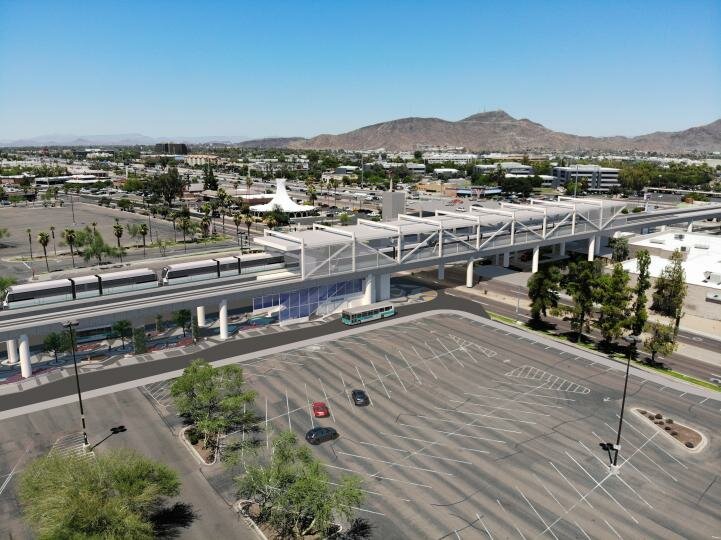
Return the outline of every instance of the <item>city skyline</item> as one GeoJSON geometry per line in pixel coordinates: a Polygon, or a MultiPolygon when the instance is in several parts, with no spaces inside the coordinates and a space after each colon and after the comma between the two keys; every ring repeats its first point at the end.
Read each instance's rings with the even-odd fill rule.
{"type": "Polygon", "coordinates": [[[498,6],[459,2],[442,6],[432,3],[305,5],[278,3],[271,6],[209,4],[201,14],[189,4],[116,4],[90,9],[70,9],[66,2],[24,4],[0,0],[0,138],[6,140],[62,133],[79,135],[137,133],[152,137],[222,136],[237,138],[333,134],[412,115],[456,120],[484,110],[503,109],[516,118],[528,118],[554,130],[583,135],[636,135],[657,131],[677,131],[721,118],[721,43],[715,33],[721,22],[721,8],[714,2],[636,4],[628,7],[619,2],[581,8],[568,2],[498,6]]]}

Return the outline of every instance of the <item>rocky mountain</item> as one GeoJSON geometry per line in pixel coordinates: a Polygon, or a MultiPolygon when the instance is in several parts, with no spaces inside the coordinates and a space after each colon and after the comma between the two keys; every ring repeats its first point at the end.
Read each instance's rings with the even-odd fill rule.
{"type": "Polygon", "coordinates": [[[301,137],[278,137],[272,138],[265,138],[248,140],[240,142],[238,146],[246,148],[256,148],[260,149],[277,148],[286,148],[298,143],[308,140],[301,137]]]}
{"type": "Polygon", "coordinates": [[[721,151],[721,119],[707,125],[676,132],[658,132],[636,137],[597,137],[581,136],[554,131],[528,119],[517,119],[502,111],[492,111],[473,115],[458,121],[450,121],[437,118],[405,118],[372,125],[338,135],[323,134],[309,139],[296,139],[283,146],[301,149],[362,149],[413,150],[420,144],[439,146],[444,145],[461,146],[471,150],[508,151],[556,150],[653,151],[667,153],[680,153],[694,151],[721,151]]]}

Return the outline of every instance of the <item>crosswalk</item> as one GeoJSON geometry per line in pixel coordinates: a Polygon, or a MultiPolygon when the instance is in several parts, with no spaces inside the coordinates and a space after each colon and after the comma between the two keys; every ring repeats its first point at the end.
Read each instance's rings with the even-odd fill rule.
{"type": "Polygon", "coordinates": [[[85,451],[83,448],[84,438],[82,433],[78,432],[61,437],[55,441],[49,452],[50,455],[73,456],[84,457],[82,458],[93,459],[95,456],[93,451],[85,451]]]}
{"type": "Polygon", "coordinates": [[[523,365],[505,374],[507,377],[511,377],[529,380],[534,380],[548,383],[548,385],[544,385],[544,390],[553,390],[579,394],[585,395],[591,393],[589,388],[552,374],[543,370],[527,365],[523,365]]]}

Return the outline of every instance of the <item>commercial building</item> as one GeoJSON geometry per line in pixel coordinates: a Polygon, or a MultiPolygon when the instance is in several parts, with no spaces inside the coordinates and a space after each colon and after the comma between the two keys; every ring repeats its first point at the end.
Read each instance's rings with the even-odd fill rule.
{"type": "Polygon", "coordinates": [[[161,143],[155,144],[154,148],[155,152],[163,154],[184,155],[189,153],[188,146],[184,143],[177,143],[167,142],[165,143],[161,143]]]}
{"type": "Polygon", "coordinates": [[[473,167],[474,172],[484,174],[488,174],[500,168],[504,173],[517,175],[530,176],[534,174],[534,170],[532,166],[516,162],[500,162],[502,163],[486,164],[478,164],[473,167]]]}
{"type": "Polygon", "coordinates": [[[577,165],[573,166],[558,166],[553,168],[553,175],[554,179],[551,187],[558,187],[577,181],[586,182],[587,186],[586,190],[590,192],[607,192],[614,188],[620,187],[619,176],[620,169],[615,168],[603,167],[596,165],[577,165]]]}
{"type": "Polygon", "coordinates": [[[212,155],[193,154],[185,157],[185,161],[188,165],[193,166],[201,165],[213,164],[217,163],[219,159],[218,156],[212,155]]]}
{"type": "Polygon", "coordinates": [[[350,165],[345,165],[335,168],[334,174],[342,175],[346,175],[346,176],[350,175],[355,174],[359,171],[359,167],[350,165]]]}
{"type": "Polygon", "coordinates": [[[467,164],[479,158],[478,155],[469,153],[423,153],[423,158],[427,164],[451,163],[459,165],[467,164]]]}

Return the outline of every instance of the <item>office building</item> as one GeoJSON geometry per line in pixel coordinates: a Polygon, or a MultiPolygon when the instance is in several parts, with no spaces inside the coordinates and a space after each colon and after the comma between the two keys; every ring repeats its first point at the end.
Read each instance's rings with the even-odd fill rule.
{"type": "Polygon", "coordinates": [[[590,192],[607,192],[614,188],[620,187],[619,176],[620,169],[615,168],[603,167],[596,165],[573,165],[575,166],[553,167],[553,179],[552,187],[564,186],[568,183],[578,181],[587,183],[586,190],[590,192]]]}

